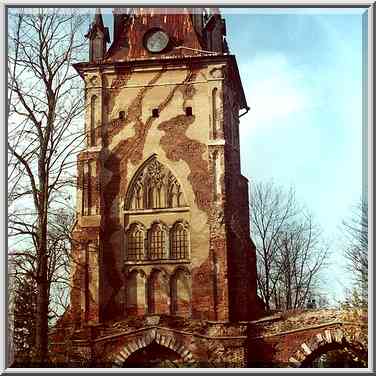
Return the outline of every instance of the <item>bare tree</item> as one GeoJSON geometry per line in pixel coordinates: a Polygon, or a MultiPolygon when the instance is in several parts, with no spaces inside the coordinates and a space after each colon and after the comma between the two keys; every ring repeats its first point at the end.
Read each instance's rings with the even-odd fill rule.
{"type": "Polygon", "coordinates": [[[71,65],[76,61],[81,60],[85,49],[82,27],[87,24],[87,16],[57,8],[56,9],[32,9],[30,14],[18,9],[9,14],[8,99],[9,123],[8,144],[8,179],[9,185],[8,198],[9,208],[8,217],[12,251],[22,257],[22,263],[18,263],[18,267],[30,274],[35,281],[37,290],[35,342],[35,362],[42,364],[48,361],[48,318],[51,284],[54,279],[53,275],[59,267],[61,260],[57,255],[56,248],[57,244],[53,242],[51,219],[70,199],[70,188],[75,185],[74,172],[75,156],[83,141],[83,133],[80,122],[84,107],[84,98],[82,85],[71,65]]]}
{"type": "Polygon", "coordinates": [[[320,243],[320,232],[311,215],[307,214],[303,208],[298,205],[292,187],[288,192],[271,182],[254,184],[251,196],[251,206],[250,211],[252,227],[252,237],[256,246],[258,271],[257,276],[258,288],[268,311],[272,308],[279,309],[293,309],[305,307],[306,302],[317,282],[320,270],[323,266],[327,250],[320,243]]]}
{"type": "MultiPolygon", "coordinates": [[[[8,274],[10,279],[13,283],[10,287],[10,300],[14,303],[10,307],[9,316],[12,334],[10,340],[14,342],[9,344],[13,351],[14,355],[10,357],[10,363],[18,366],[30,364],[34,359],[36,310],[37,293],[35,276],[37,265],[37,256],[35,250],[33,248],[20,251],[15,249],[8,252],[9,262],[12,266],[8,274]]],[[[73,261],[70,251],[72,242],[71,231],[76,219],[73,209],[68,210],[62,208],[55,213],[49,215],[48,238],[48,252],[47,283],[49,287],[49,295],[48,318],[50,325],[54,325],[67,309],[69,304],[69,292],[72,287],[70,279],[70,267],[73,261]]]]}
{"type": "MultiPolygon", "coordinates": [[[[362,304],[366,304],[368,295],[368,218],[368,203],[365,201],[360,201],[353,209],[351,216],[347,220],[343,221],[343,231],[345,234],[346,243],[345,248],[345,256],[348,262],[348,267],[354,278],[356,286],[361,288],[361,298],[357,299],[358,301],[362,301],[362,304]]],[[[355,295],[360,295],[356,293],[355,295]]]]}
{"type": "Polygon", "coordinates": [[[257,279],[259,291],[265,303],[268,312],[270,310],[272,297],[275,293],[280,276],[281,270],[276,261],[276,241],[278,237],[290,218],[296,214],[295,199],[294,191],[292,189],[287,193],[280,188],[276,186],[272,182],[266,183],[261,182],[253,184],[251,195],[251,206],[250,211],[252,227],[252,237],[256,245],[257,257],[257,269],[258,267],[257,279]]]}
{"type": "Polygon", "coordinates": [[[276,243],[276,247],[277,251],[275,257],[279,265],[280,275],[278,282],[278,288],[273,292],[279,299],[275,299],[275,307],[285,310],[303,308],[305,307],[308,299],[317,287],[319,273],[325,263],[328,250],[322,243],[320,230],[314,223],[311,215],[302,212],[296,220],[291,223],[287,224],[285,229],[277,236],[276,243]]]}

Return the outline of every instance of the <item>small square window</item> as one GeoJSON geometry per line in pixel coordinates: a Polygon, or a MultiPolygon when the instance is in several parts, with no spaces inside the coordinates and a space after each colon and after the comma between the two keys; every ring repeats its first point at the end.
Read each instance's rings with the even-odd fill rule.
{"type": "Polygon", "coordinates": [[[186,116],[192,116],[193,112],[192,114],[192,107],[186,107],[185,110],[186,116]]]}
{"type": "Polygon", "coordinates": [[[158,118],[159,116],[159,111],[156,107],[156,109],[152,109],[152,115],[154,118],[158,118]]]}
{"type": "Polygon", "coordinates": [[[120,111],[119,114],[119,118],[120,120],[124,120],[125,118],[125,111],[120,111]]]}

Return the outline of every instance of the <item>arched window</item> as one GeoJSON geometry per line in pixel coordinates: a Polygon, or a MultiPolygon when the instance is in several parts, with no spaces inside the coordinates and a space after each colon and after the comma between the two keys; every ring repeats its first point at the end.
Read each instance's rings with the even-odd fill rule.
{"type": "Polygon", "coordinates": [[[95,146],[96,144],[96,124],[97,120],[96,115],[97,97],[95,96],[94,95],[91,99],[90,114],[91,118],[90,119],[90,136],[89,134],[90,140],[90,146],[95,146]]]}
{"type": "Polygon", "coordinates": [[[190,313],[190,282],[190,275],[188,271],[178,268],[172,276],[170,284],[171,294],[171,314],[185,317],[189,317],[190,313]]]}
{"type": "Polygon", "coordinates": [[[179,222],[174,225],[171,231],[171,235],[170,237],[171,241],[170,252],[170,257],[173,259],[187,259],[189,254],[188,249],[189,245],[188,236],[188,230],[183,223],[179,222]]]}
{"type": "Polygon", "coordinates": [[[148,287],[148,312],[155,314],[168,314],[170,310],[169,307],[169,282],[168,278],[165,273],[160,270],[153,270],[150,275],[148,287]]]}
{"type": "Polygon", "coordinates": [[[161,259],[166,258],[166,247],[167,235],[165,230],[162,224],[158,223],[152,225],[151,229],[149,231],[149,259],[161,259]]]}
{"type": "Polygon", "coordinates": [[[96,169],[95,164],[97,163],[93,160],[89,161],[84,161],[81,165],[83,169],[82,180],[82,215],[86,216],[95,215],[97,214],[97,203],[95,199],[96,194],[95,189],[95,173],[96,169]]]}
{"type": "Polygon", "coordinates": [[[136,173],[132,181],[128,190],[125,205],[126,210],[160,209],[179,207],[186,206],[186,201],[183,194],[183,191],[178,181],[171,171],[157,160],[156,156],[153,156],[146,161],[136,173]]]}
{"type": "Polygon", "coordinates": [[[175,178],[171,183],[168,194],[168,200],[167,204],[169,208],[177,207],[181,206],[180,201],[181,203],[181,198],[182,194],[180,186],[177,182],[175,178]]]}
{"type": "Polygon", "coordinates": [[[136,209],[140,209],[143,208],[143,195],[142,188],[143,190],[142,184],[136,184],[134,193],[135,192],[132,203],[132,208],[136,209]]]}
{"type": "Polygon", "coordinates": [[[136,315],[145,314],[146,302],[146,298],[145,287],[146,283],[145,274],[141,271],[133,270],[135,271],[130,272],[127,279],[127,283],[126,287],[127,291],[126,302],[126,310],[128,315],[136,315]]]}
{"type": "Polygon", "coordinates": [[[212,138],[215,139],[217,138],[217,88],[214,88],[212,92],[212,138]]]}
{"type": "Polygon", "coordinates": [[[150,186],[151,187],[148,187],[147,203],[147,207],[148,209],[152,209],[156,207],[155,202],[156,204],[156,189],[154,186],[150,186]]]}
{"type": "Polygon", "coordinates": [[[88,162],[87,171],[87,210],[86,214],[90,216],[90,215],[94,214],[92,212],[93,196],[93,194],[92,189],[93,191],[92,182],[92,166],[90,162],[91,161],[88,162]]]}
{"type": "Polygon", "coordinates": [[[144,229],[138,224],[132,224],[130,228],[127,233],[127,237],[126,258],[128,260],[142,260],[145,258],[144,243],[145,243],[144,238],[144,229]]]}

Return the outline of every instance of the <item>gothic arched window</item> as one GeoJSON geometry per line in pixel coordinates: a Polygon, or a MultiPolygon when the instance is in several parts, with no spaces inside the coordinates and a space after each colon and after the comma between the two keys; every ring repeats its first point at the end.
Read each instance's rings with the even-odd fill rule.
{"type": "Polygon", "coordinates": [[[181,200],[182,194],[180,186],[176,180],[177,179],[171,179],[170,188],[168,194],[168,200],[167,205],[172,208],[175,207],[179,207],[181,204],[181,200]]]}
{"type": "Polygon", "coordinates": [[[125,206],[126,210],[160,209],[182,207],[186,205],[186,201],[183,194],[182,189],[178,181],[168,168],[167,168],[157,160],[156,156],[153,156],[146,161],[133,178],[126,197],[125,206]]]}
{"type": "Polygon", "coordinates": [[[149,259],[161,259],[166,258],[167,233],[163,225],[159,223],[154,223],[149,231],[149,259]]]}
{"type": "Polygon", "coordinates": [[[180,222],[178,222],[172,228],[170,237],[171,241],[170,250],[170,257],[173,259],[187,259],[189,256],[189,246],[188,231],[187,226],[180,222]]]}
{"type": "Polygon", "coordinates": [[[127,233],[127,239],[126,256],[127,260],[143,260],[145,257],[145,251],[144,247],[145,241],[145,234],[144,230],[141,225],[137,224],[132,224],[130,228],[127,233]]]}
{"type": "Polygon", "coordinates": [[[143,194],[142,190],[143,188],[141,184],[136,184],[134,194],[132,206],[136,209],[140,209],[143,208],[143,194]]]}
{"type": "Polygon", "coordinates": [[[97,120],[96,115],[97,97],[95,95],[91,98],[90,115],[90,132],[89,136],[90,140],[90,146],[95,146],[96,144],[96,124],[97,120]]]}

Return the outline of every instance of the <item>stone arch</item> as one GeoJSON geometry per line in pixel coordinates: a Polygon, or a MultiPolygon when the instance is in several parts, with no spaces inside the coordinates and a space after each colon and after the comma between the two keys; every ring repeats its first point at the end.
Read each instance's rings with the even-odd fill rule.
{"type": "Polygon", "coordinates": [[[156,154],[151,155],[138,169],[131,180],[129,186],[125,199],[124,206],[125,210],[132,210],[155,209],[181,207],[186,206],[186,200],[181,185],[171,170],[161,163],[158,159],[156,154]]]}
{"type": "Polygon", "coordinates": [[[170,314],[170,296],[169,277],[166,271],[162,268],[153,268],[149,276],[148,281],[147,288],[148,306],[148,312],[154,314],[170,314]]]}
{"type": "Polygon", "coordinates": [[[289,359],[290,366],[295,367],[303,367],[308,359],[312,358],[315,353],[320,353],[320,350],[326,347],[336,345],[339,347],[351,346],[355,352],[362,352],[366,347],[359,332],[352,334],[347,334],[344,330],[337,328],[332,329],[327,329],[313,335],[309,340],[302,343],[289,359]]]}
{"type": "Polygon", "coordinates": [[[126,309],[127,315],[141,315],[145,314],[146,308],[146,276],[142,269],[140,270],[136,268],[129,271],[126,276],[126,309]]]}
{"type": "Polygon", "coordinates": [[[144,348],[148,346],[154,341],[158,344],[165,347],[170,349],[180,355],[184,362],[190,365],[196,363],[190,350],[178,339],[177,339],[173,333],[161,333],[157,328],[153,328],[134,338],[128,342],[119,350],[114,354],[112,354],[108,357],[110,362],[116,367],[122,367],[124,363],[129,357],[132,354],[138,350],[144,348]]]}
{"type": "Polygon", "coordinates": [[[170,279],[171,303],[171,314],[179,316],[188,317],[190,316],[191,300],[191,275],[189,271],[186,267],[180,266],[175,269],[175,270],[170,279]]]}

